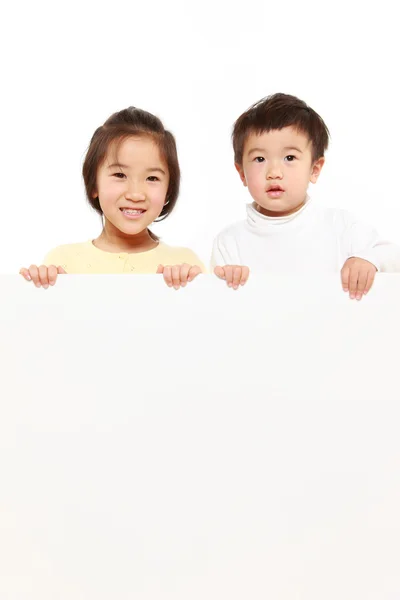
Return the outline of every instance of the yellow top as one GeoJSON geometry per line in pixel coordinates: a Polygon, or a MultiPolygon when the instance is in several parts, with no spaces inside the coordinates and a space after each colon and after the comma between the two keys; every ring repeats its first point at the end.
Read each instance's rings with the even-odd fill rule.
{"type": "Polygon", "coordinates": [[[45,258],[43,264],[47,266],[53,265],[62,266],[68,274],[116,274],[123,273],[146,274],[156,274],[158,265],[171,266],[185,263],[199,266],[205,274],[206,269],[195,253],[189,249],[169,246],[160,242],[157,247],[147,251],[132,253],[123,252],[115,253],[99,250],[90,240],[83,243],[77,243],[59,246],[48,253],[45,258]]]}

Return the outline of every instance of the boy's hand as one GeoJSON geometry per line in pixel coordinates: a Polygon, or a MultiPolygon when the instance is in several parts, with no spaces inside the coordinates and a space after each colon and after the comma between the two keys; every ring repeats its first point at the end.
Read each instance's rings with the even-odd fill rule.
{"type": "Polygon", "coordinates": [[[193,266],[185,263],[186,264],[170,266],[159,265],[157,269],[157,274],[163,274],[164,279],[169,287],[173,287],[177,290],[181,287],[185,287],[187,283],[192,281],[197,275],[201,274],[201,269],[198,265],[193,266]]]}
{"type": "Polygon", "coordinates": [[[249,277],[250,272],[248,266],[232,265],[226,265],[223,267],[217,266],[214,270],[214,274],[221,279],[226,280],[228,287],[232,287],[236,290],[241,285],[243,286],[247,281],[249,277]]]}
{"type": "Polygon", "coordinates": [[[28,281],[33,281],[37,288],[43,286],[44,289],[48,289],[49,285],[53,286],[55,284],[58,274],[66,274],[66,272],[61,266],[55,267],[57,266],[52,265],[48,267],[43,265],[38,267],[36,265],[32,265],[28,268],[30,269],[22,268],[19,273],[28,281]]]}
{"type": "Polygon", "coordinates": [[[345,263],[341,271],[341,277],[343,290],[349,293],[350,298],[353,299],[361,300],[362,296],[368,293],[373,283],[377,269],[373,264],[366,260],[354,257],[348,259],[345,263]]]}

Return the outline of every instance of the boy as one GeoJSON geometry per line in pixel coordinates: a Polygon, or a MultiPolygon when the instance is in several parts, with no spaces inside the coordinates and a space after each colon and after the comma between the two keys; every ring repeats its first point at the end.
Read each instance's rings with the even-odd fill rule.
{"type": "Polygon", "coordinates": [[[232,136],[236,168],[244,185],[248,188],[254,203],[247,205],[247,220],[229,226],[218,235],[214,243],[211,261],[215,274],[235,289],[246,282],[250,269],[256,272],[341,272],[342,288],[353,298],[361,299],[372,286],[376,271],[391,272],[400,270],[400,247],[381,240],[374,230],[362,224],[347,212],[339,209],[324,209],[315,205],[307,194],[309,182],[316,183],[325,161],[324,155],[328,146],[329,132],[322,118],[304,102],[294,96],[278,93],[259,101],[242,114],[235,123],[232,136]]]}

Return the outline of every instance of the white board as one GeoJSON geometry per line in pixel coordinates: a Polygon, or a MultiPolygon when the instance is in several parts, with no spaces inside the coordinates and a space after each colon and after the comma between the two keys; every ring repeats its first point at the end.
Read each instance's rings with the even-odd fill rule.
{"type": "Polygon", "coordinates": [[[256,277],[235,293],[211,276],[203,276],[179,292],[167,288],[158,276],[64,276],[52,290],[38,290],[17,276],[0,276],[0,411],[0,598],[6,600],[171,600],[237,599],[310,600],[392,600],[400,598],[400,368],[400,275],[379,275],[370,295],[359,303],[348,300],[336,278],[256,277]]]}

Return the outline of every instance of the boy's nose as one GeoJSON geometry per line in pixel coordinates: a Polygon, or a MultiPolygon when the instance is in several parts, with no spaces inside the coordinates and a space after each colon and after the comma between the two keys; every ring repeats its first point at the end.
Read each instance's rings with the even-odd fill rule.
{"type": "Polygon", "coordinates": [[[274,164],[270,164],[268,167],[267,172],[267,180],[274,179],[281,179],[282,177],[282,171],[278,165],[274,164]]]}

